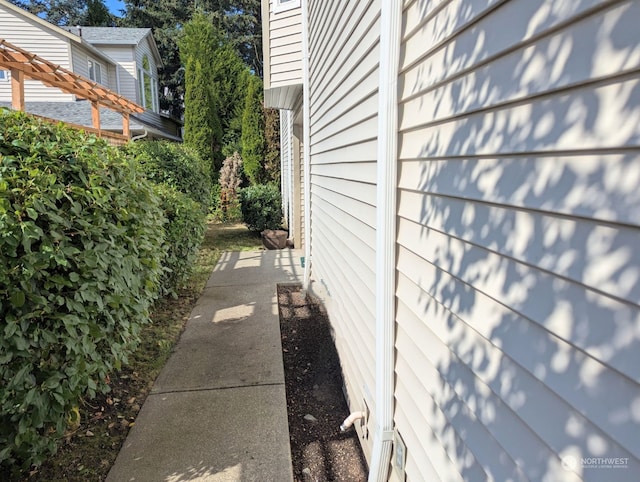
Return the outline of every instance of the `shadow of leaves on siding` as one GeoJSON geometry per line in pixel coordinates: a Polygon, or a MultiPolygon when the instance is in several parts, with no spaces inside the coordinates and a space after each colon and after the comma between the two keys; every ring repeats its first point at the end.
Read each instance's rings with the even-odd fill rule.
{"type": "MultiPolygon", "coordinates": [[[[412,367],[415,376],[424,386],[424,395],[414,401],[426,420],[426,426],[433,447],[442,446],[448,461],[435,452],[426,454],[436,472],[458,471],[463,480],[604,480],[631,480],[640,468],[640,254],[637,249],[640,223],[640,131],[639,34],[632,21],[640,11],[631,1],[593,9],[594,2],[517,2],[513,1],[465,26],[479,10],[497,2],[477,3],[475,12],[454,2],[444,6],[438,28],[458,33],[452,40],[436,45],[406,68],[400,90],[405,96],[400,108],[399,283],[415,290],[399,290],[399,332],[413,330],[402,316],[421,318],[421,366],[412,367]],[[627,469],[602,468],[582,458],[615,457],[627,459],[627,469]],[[440,385],[427,382],[429,370],[436,370],[440,385]],[[507,9],[521,14],[498,24],[507,9]],[[561,26],[575,15],[586,17],[574,25],[561,26]],[[419,199],[419,219],[411,205],[419,199]],[[402,297],[418,292],[417,300],[402,297]]],[[[398,355],[412,343],[409,335],[398,334],[398,355]]],[[[419,1],[420,12],[428,17],[430,2],[419,1]]]]}

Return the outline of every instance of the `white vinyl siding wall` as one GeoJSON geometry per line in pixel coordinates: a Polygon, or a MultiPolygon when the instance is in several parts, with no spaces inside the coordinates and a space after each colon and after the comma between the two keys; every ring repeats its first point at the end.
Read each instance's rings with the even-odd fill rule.
{"type": "Polygon", "coordinates": [[[375,276],[376,151],[378,96],[379,23],[380,1],[310,1],[309,5],[311,204],[311,236],[312,278],[323,286],[327,297],[327,309],[335,332],[336,346],[340,356],[348,395],[353,410],[362,410],[365,397],[372,411],[371,399],[366,394],[374,392],[375,276]]]}
{"type": "MultiPolygon", "coordinates": [[[[396,425],[407,446],[407,480],[633,480],[640,472],[640,366],[637,359],[640,342],[640,73],[639,3],[633,0],[610,2],[592,0],[482,1],[405,1],[399,85],[399,165],[397,251],[396,425]],[[579,462],[586,457],[628,457],[627,469],[588,469],[579,462]]],[[[332,256],[313,261],[315,271],[346,248],[337,246],[332,256]]],[[[353,95],[336,106],[352,105],[361,98],[353,95]]],[[[356,273],[367,270],[357,261],[349,260],[356,273]]],[[[359,223],[350,221],[349,232],[360,233],[359,223]]],[[[357,316],[350,325],[361,331],[357,316]]],[[[370,317],[367,308],[354,308],[370,317]]],[[[329,79],[332,62],[325,69],[329,79]]]]}
{"type": "Polygon", "coordinates": [[[269,71],[270,75],[269,82],[271,88],[294,84],[300,84],[302,80],[302,32],[301,9],[295,8],[278,12],[273,11],[273,1],[270,1],[269,26],[269,51],[268,60],[270,64],[269,71]]]}
{"type": "MultiPolygon", "coordinates": [[[[71,70],[69,40],[61,35],[49,30],[38,23],[28,20],[6,8],[0,8],[0,37],[15,45],[34,53],[57,65],[71,70]]],[[[64,93],[57,88],[47,87],[40,81],[32,80],[25,80],[25,98],[29,101],[74,101],[74,95],[64,93]]],[[[11,101],[11,82],[0,82],[0,101],[11,101]]]]}
{"type": "MultiPolygon", "coordinates": [[[[158,80],[157,75],[157,62],[152,52],[148,37],[139,43],[135,51],[138,70],[136,75],[137,77],[137,91],[138,95],[137,100],[139,104],[144,106],[142,95],[140,91],[140,71],[143,66],[143,59],[144,55],[148,55],[150,69],[149,69],[152,74],[152,92],[155,97],[155,105],[159,105],[157,85],[158,80]]],[[[135,115],[142,120],[151,123],[157,123],[157,116],[152,110],[146,109],[143,113],[135,115]]]]}
{"type": "MultiPolygon", "coordinates": [[[[137,85],[137,77],[135,53],[134,46],[123,46],[95,45],[118,64],[119,93],[129,99],[138,102],[137,85]]],[[[113,91],[116,88],[114,83],[113,91]]]]}
{"type": "Polygon", "coordinates": [[[283,215],[286,220],[287,227],[290,232],[291,237],[293,232],[292,214],[292,189],[293,181],[292,161],[293,163],[292,128],[291,124],[292,120],[291,111],[283,110],[279,110],[280,126],[280,135],[281,143],[280,147],[281,161],[281,188],[283,215]]]}
{"type": "Polygon", "coordinates": [[[304,180],[304,145],[301,140],[299,143],[299,175],[297,178],[299,189],[299,195],[294,198],[299,200],[299,216],[296,220],[299,224],[299,237],[298,244],[300,248],[304,248],[305,242],[305,228],[306,230],[304,212],[305,199],[304,180]]]}
{"type": "Polygon", "coordinates": [[[72,63],[74,72],[86,78],[92,79],[91,78],[89,70],[89,60],[91,60],[100,66],[100,84],[116,92],[115,71],[115,65],[106,62],[103,58],[99,57],[93,53],[86,50],[79,45],[71,42],[72,63]]]}

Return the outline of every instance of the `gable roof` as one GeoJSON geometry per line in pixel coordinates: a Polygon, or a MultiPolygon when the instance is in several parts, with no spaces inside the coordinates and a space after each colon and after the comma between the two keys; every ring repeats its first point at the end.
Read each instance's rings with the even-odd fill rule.
{"type": "Polygon", "coordinates": [[[93,45],[131,45],[136,46],[148,38],[153,54],[157,61],[159,66],[162,66],[162,60],[154,38],[150,28],[109,27],[100,27],[79,26],[75,27],[65,27],[65,29],[93,45]]]}
{"type": "Polygon", "coordinates": [[[103,60],[113,65],[117,65],[115,61],[85,40],[63,28],[50,23],[43,19],[5,0],[0,0],[0,8],[4,8],[13,12],[39,25],[80,45],[84,48],[103,60]]]}

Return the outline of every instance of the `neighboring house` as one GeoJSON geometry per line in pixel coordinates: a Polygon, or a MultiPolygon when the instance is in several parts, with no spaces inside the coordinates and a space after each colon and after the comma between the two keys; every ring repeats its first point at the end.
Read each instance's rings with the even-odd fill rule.
{"type": "MultiPolygon", "coordinates": [[[[145,107],[145,113],[130,115],[130,135],[180,140],[181,123],[159,113],[158,97],[157,68],[162,64],[150,29],[95,27],[57,27],[4,0],[0,0],[0,37],[13,44],[98,83],[124,96],[145,107]]],[[[32,113],[81,125],[91,126],[91,115],[89,103],[35,80],[26,80],[25,85],[26,110],[32,113]]],[[[101,129],[122,132],[122,123],[120,114],[105,109],[101,114],[101,129]]],[[[0,73],[0,105],[10,105],[11,91],[8,71],[0,73]]]]}
{"type": "Polygon", "coordinates": [[[305,282],[325,303],[333,328],[351,410],[370,412],[363,426],[356,425],[371,471],[370,480],[464,480],[633,481],[640,475],[640,60],[640,3],[635,0],[379,1],[263,0],[265,105],[281,109],[283,193],[295,244],[305,248],[305,282]]]}

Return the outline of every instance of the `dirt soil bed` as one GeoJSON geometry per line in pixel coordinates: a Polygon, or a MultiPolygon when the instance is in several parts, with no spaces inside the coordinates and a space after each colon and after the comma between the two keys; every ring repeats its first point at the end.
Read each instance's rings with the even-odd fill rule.
{"type": "Polygon", "coordinates": [[[327,481],[354,482],[367,481],[367,467],[359,444],[357,432],[352,428],[343,434],[340,430],[340,425],[350,412],[344,398],[342,389],[343,383],[339,360],[336,352],[327,317],[319,304],[313,300],[305,297],[299,286],[278,286],[278,292],[290,438],[294,475],[295,482],[323,482],[327,481]]]}

